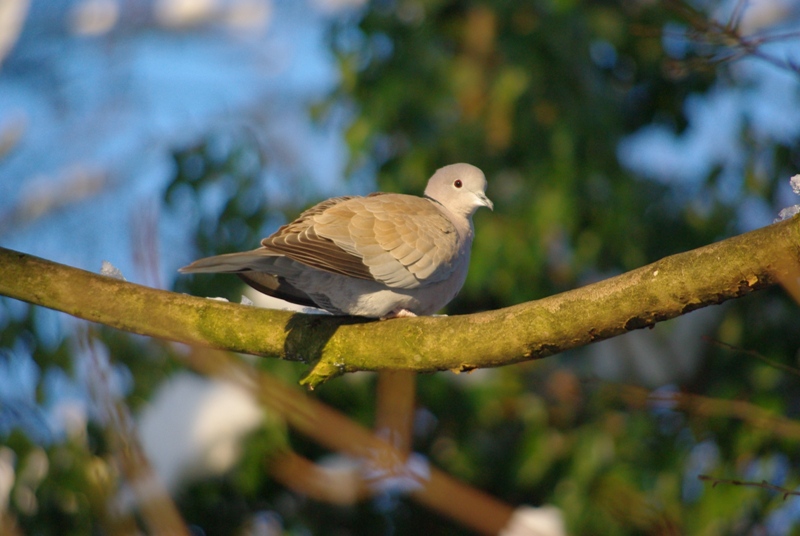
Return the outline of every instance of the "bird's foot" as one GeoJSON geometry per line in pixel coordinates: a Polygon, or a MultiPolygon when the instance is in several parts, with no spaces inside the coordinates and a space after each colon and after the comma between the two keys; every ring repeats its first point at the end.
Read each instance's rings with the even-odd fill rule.
{"type": "Polygon", "coordinates": [[[394,310],[393,310],[388,313],[379,319],[382,320],[386,320],[395,318],[412,317],[416,317],[416,314],[404,308],[399,308],[394,310]]]}

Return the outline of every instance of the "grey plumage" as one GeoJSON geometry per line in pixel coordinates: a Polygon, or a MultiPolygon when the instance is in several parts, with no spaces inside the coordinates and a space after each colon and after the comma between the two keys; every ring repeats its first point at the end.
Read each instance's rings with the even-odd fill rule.
{"type": "Polygon", "coordinates": [[[333,198],[315,205],[262,241],[260,248],[247,252],[227,254],[201,259],[181,269],[181,273],[235,273],[258,291],[302,305],[315,305],[333,313],[382,318],[432,314],[452,300],[463,285],[467,272],[473,235],[472,216],[479,206],[494,207],[485,194],[486,181],[483,172],[468,164],[454,164],[439,169],[428,182],[424,197],[387,193],[333,198]]]}

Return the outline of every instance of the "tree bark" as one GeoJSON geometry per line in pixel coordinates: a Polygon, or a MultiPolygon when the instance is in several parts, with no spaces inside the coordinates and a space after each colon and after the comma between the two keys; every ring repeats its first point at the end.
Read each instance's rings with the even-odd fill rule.
{"type": "Polygon", "coordinates": [[[467,371],[478,368],[499,366],[544,357],[654,324],[709,305],[713,305],[795,277],[800,273],[800,216],[688,252],[674,255],[621,275],[554,296],[502,309],[461,316],[404,318],[385,321],[291,313],[222,302],[153,289],[62,265],[0,247],[0,294],[131,332],[190,344],[299,361],[314,365],[302,382],[311,388],[341,373],[359,370],[467,371]]]}

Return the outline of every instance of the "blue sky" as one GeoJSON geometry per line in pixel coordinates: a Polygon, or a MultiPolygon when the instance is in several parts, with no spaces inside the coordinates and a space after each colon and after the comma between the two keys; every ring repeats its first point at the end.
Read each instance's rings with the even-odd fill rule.
{"type": "MultiPolygon", "coordinates": [[[[312,180],[318,197],[340,193],[346,154],[341,134],[342,120],[316,126],[309,121],[307,107],[330,92],[338,81],[338,70],[326,43],[325,30],[331,19],[343,13],[300,2],[255,2],[269,7],[267,15],[245,27],[224,22],[224,13],[209,13],[207,20],[182,26],[170,26],[153,15],[137,19],[134,14],[118,13],[117,23],[99,35],[84,35],[69,22],[84,2],[33,2],[22,36],[0,69],[0,132],[19,131],[21,136],[0,162],[0,241],[6,246],[90,270],[99,270],[101,260],[109,260],[133,280],[136,276],[131,243],[131,226],[143,208],[156,204],[173,172],[169,151],[197,142],[210,132],[251,130],[259,133],[259,142],[272,161],[271,176],[264,175],[265,195],[280,199],[281,183],[300,178],[312,180]]],[[[161,281],[169,282],[176,268],[189,257],[180,220],[161,213],[158,224],[163,268],[161,281]]],[[[182,4],[187,2],[161,0],[153,5],[182,4]]],[[[238,2],[209,2],[214,5],[232,6],[238,2]]]]}
{"type": "MultiPolygon", "coordinates": [[[[271,162],[270,171],[263,174],[264,194],[273,203],[285,202],[287,181],[309,182],[300,190],[317,199],[344,192],[343,172],[347,155],[342,133],[346,118],[344,114],[318,125],[309,120],[308,107],[326,96],[338,84],[338,68],[326,42],[326,30],[337,17],[353,16],[353,5],[332,0],[302,2],[261,0],[198,1],[158,0],[148,3],[119,3],[112,0],[41,0],[32,2],[17,43],[0,64],[0,139],[12,140],[0,160],[0,245],[88,270],[99,271],[103,260],[111,261],[131,281],[170,286],[177,269],[195,256],[189,238],[194,222],[184,221],[183,214],[163,212],[159,209],[164,188],[174,175],[170,151],[196,143],[212,132],[224,143],[226,132],[256,131],[256,140],[271,162]],[[160,275],[148,279],[134,258],[135,228],[144,225],[150,219],[158,248],[160,275]],[[123,11],[137,5],[151,7],[146,13],[123,11]]],[[[18,413],[30,417],[25,427],[45,440],[59,435],[75,411],[86,413],[85,374],[72,379],[60,370],[41,371],[30,358],[31,348],[10,348],[10,359],[1,360],[0,393],[5,402],[16,401],[18,413]],[[35,386],[43,379],[45,407],[37,408],[35,386]]],[[[55,345],[76,327],[73,318],[39,308],[35,313],[46,344],[55,345]]],[[[118,368],[114,374],[120,393],[130,387],[126,371],[118,368]]],[[[0,316],[25,310],[11,300],[0,316]]]]}

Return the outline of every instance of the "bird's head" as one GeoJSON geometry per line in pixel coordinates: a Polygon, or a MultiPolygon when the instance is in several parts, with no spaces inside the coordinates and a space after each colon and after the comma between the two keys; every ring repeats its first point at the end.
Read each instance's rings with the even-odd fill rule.
{"type": "Polygon", "coordinates": [[[424,193],[428,197],[438,202],[453,213],[467,217],[471,217],[478,208],[483,206],[493,210],[493,202],[487,198],[485,191],[487,184],[484,174],[479,168],[465,163],[457,163],[440,168],[430,179],[424,193]]]}

